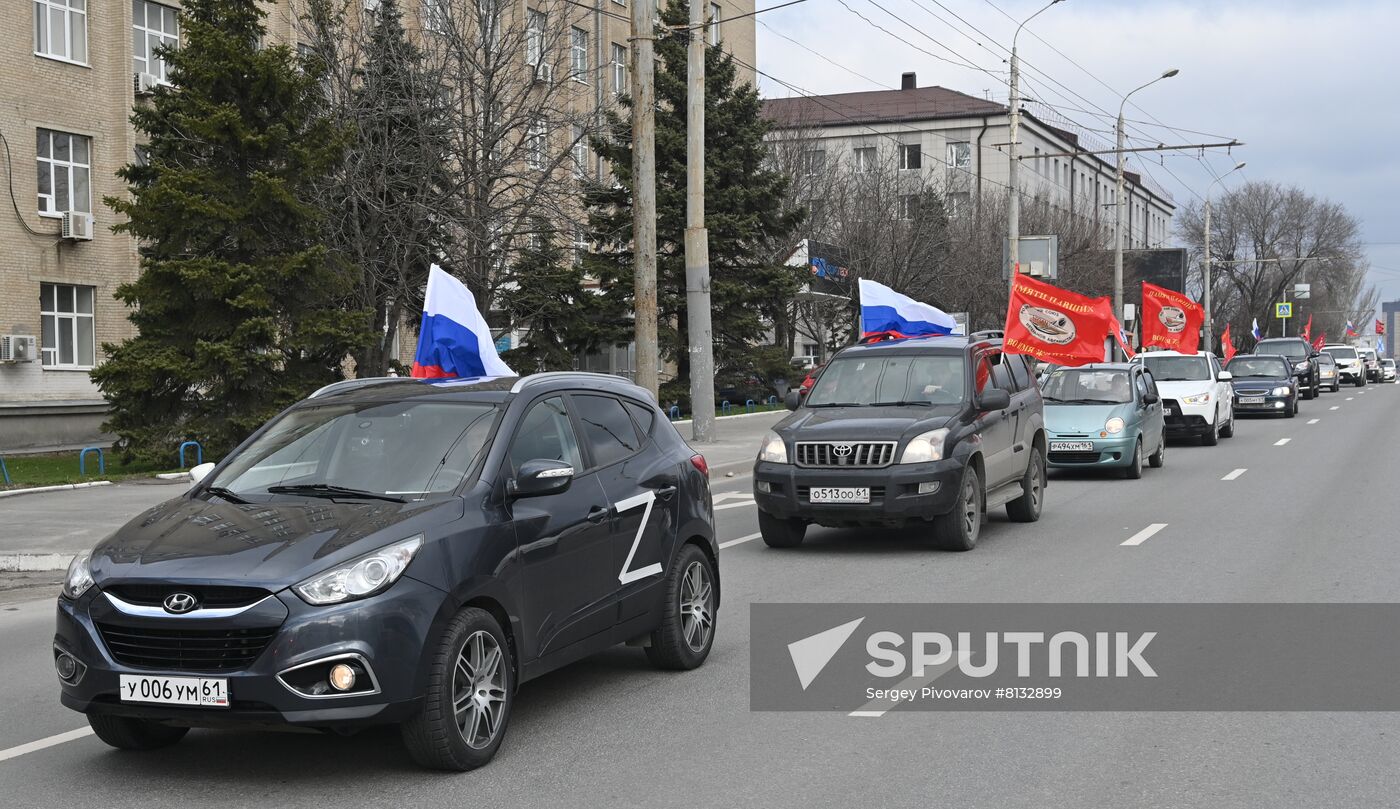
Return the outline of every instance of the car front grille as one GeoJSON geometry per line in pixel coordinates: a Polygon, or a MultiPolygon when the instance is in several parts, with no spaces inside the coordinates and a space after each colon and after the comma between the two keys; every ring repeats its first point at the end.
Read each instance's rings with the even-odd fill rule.
{"type": "Polygon", "coordinates": [[[1086,464],[1098,463],[1102,455],[1098,450],[1093,451],[1052,451],[1048,453],[1048,460],[1053,463],[1086,464]]]}
{"type": "Polygon", "coordinates": [[[114,658],[125,665],[162,670],[219,671],[243,669],[252,664],[263,651],[277,631],[277,627],[241,629],[174,629],[126,626],[98,622],[97,626],[104,642],[114,658]]]}
{"type": "Polygon", "coordinates": [[[251,605],[269,596],[270,592],[259,587],[188,585],[165,583],[129,583],[120,585],[104,586],[104,591],[111,593],[126,603],[144,606],[161,606],[165,598],[171,594],[181,592],[192,594],[201,608],[231,608],[251,605]]]}
{"type": "Polygon", "coordinates": [[[888,466],[893,463],[897,441],[879,442],[796,442],[796,462],[799,467],[820,468],[876,468],[888,466]]]}

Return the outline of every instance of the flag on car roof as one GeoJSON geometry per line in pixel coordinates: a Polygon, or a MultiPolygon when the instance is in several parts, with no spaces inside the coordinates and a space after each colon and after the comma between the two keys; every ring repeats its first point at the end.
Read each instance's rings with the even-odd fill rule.
{"type": "Polygon", "coordinates": [[[1380,357],[1384,355],[1385,351],[1385,340],[1383,335],[1378,335],[1377,339],[1376,350],[1377,356],[1380,357]]]}
{"type": "Polygon", "coordinates": [[[1023,274],[1017,274],[1013,283],[1005,325],[1004,352],[1031,355],[1043,361],[1065,366],[1076,366],[1104,361],[1105,342],[1111,335],[1130,356],[1131,348],[1115,316],[1108,297],[1091,298],[1056,287],[1023,274]]]}
{"type": "Polygon", "coordinates": [[[1313,346],[1316,351],[1321,351],[1326,342],[1326,333],[1324,332],[1319,335],[1319,337],[1314,341],[1313,346]]]}
{"type": "Polygon", "coordinates": [[[477,307],[473,294],[462,282],[433,264],[430,269],[417,348],[411,374],[414,378],[445,379],[491,376],[515,376],[514,372],[499,358],[487,324],[477,307]]]}
{"type": "Polygon", "coordinates": [[[1198,303],[1181,293],[1143,281],[1142,289],[1141,345],[1158,347],[1188,354],[1196,353],[1199,343],[1199,335],[1204,319],[1204,310],[1198,303]]]}
{"type": "Polygon", "coordinates": [[[1310,343],[1312,340],[1311,333],[1312,319],[1312,315],[1310,312],[1308,320],[1301,333],[1301,336],[1303,340],[1310,343]]]}
{"type": "Polygon", "coordinates": [[[1377,335],[1385,335],[1385,328],[1384,323],[1380,320],[1376,318],[1374,330],[1377,335]]]}
{"type": "Polygon", "coordinates": [[[1237,352],[1232,340],[1230,324],[1227,323],[1220,336],[1222,353],[1227,364],[1231,361],[1237,352]]]}
{"type": "Polygon", "coordinates": [[[878,336],[901,338],[909,337],[953,334],[957,324],[952,316],[933,306],[919,302],[884,285],[865,279],[859,279],[858,285],[860,304],[862,339],[878,336]]]}
{"type": "Polygon", "coordinates": [[[1262,338],[1262,334],[1256,317],[1255,319],[1254,317],[1252,325],[1252,335],[1256,342],[1262,338]]]}
{"type": "Polygon", "coordinates": [[[1348,320],[1345,325],[1345,337],[1354,337],[1358,336],[1352,321],[1348,320]]]}

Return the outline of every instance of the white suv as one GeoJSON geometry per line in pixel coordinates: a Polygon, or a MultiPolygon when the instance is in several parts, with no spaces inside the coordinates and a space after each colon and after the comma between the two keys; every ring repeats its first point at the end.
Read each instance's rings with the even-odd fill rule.
{"type": "Polygon", "coordinates": [[[1137,355],[1134,361],[1147,367],[1156,382],[1163,404],[1167,434],[1172,437],[1199,437],[1206,446],[1214,446],[1220,437],[1231,437],[1234,432],[1233,396],[1230,373],[1221,369],[1218,359],[1208,351],[1185,354],[1173,351],[1154,351],[1137,355]]]}
{"type": "Polygon", "coordinates": [[[1355,347],[1342,344],[1323,345],[1322,351],[1332,355],[1337,365],[1339,382],[1344,383],[1350,383],[1357,387],[1363,387],[1366,383],[1366,376],[1363,360],[1355,347]]]}

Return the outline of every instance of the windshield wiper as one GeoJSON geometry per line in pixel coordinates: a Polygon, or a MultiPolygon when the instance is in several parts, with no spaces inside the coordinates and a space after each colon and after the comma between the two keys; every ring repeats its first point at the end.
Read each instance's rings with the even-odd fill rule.
{"type": "Polygon", "coordinates": [[[838,407],[863,406],[860,402],[829,402],[827,403],[808,404],[807,407],[813,408],[838,407]]]}
{"type": "Polygon", "coordinates": [[[298,484],[268,486],[267,491],[273,494],[299,494],[316,497],[325,497],[329,498],[340,497],[376,499],[402,503],[407,502],[404,498],[393,495],[324,483],[298,484]]]}
{"type": "Polygon", "coordinates": [[[226,487],[216,486],[212,486],[204,489],[205,493],[215,495],[230,502],[237,504],[248,504],[248,501],[226,487]]]}
{"type": "Polygon", "coordinates": [[[888,406],[925,406],[932,407],[934,403],[924,400],[898,400],[896,401],[875,402],[869,405],[875,407],[888,406]]]}

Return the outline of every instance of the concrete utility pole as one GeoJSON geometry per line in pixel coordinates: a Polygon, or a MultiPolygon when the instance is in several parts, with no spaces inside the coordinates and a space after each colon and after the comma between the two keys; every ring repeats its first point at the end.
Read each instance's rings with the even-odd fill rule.
{"type": "MultiPolygon", "coordinates": [[[[1123,97],[1116,123],[1116,151],[1117,155],[1115,195],[1114,304],[1114,314],[1121,323],[1123,319],[1123,260],[1124,240],[1123,223],[1125,172],[1125,154],[1124,150],[1125,132],[1124,110],[1130,96],[1139,91],[1159,81],[1178,75],[1179,69],[1169,69],[1157,78],[1131,91],[1123,97]]],[[[1121,349],[1115,349],[1115,357],[1121,354],[1121,349]]]]}
{"type": "Polygon", "coordinates": [[[1203,278],[1204,340],[1207,351],[1214,351],[1212,340],[1212,287],[1211,220],[1211,209],[1210,196],[1215,185],[1234,172],[1241,170],[1247,165],[1242,160],[1234,168],[1217,178],[1210,185],[1204,198],[1204,239],[1203,278]]]}
{"type": "Polygon", "coordinates": [[[657,314],[656,206],[655,169],[654,21],[653,17],[654,3],[638,0],[631,4],[631,60],[632,102],[633,239],[635,285],[634,308],[634,336],[636,356],[635,383],[651,392],[659,400],[657,314]]]}
{"type": "Polygon", "coordinates": [[[1053,0],[1020,24],[1013,36],[1010,63],[1009,134],[1008,152],[1009,156],[1008,175],[1009,194],[1008,207],[1008,227],[1010,275],[1010,287],[1014,288],[1015,277],[1019,270],[1020,201],[1019,196],[1019,160],[1018,156],[1021,100],[1019,88],[1020,68],[1017,47],[1017,40],[1023,27],[1042,12],[1064,0],[1053,0]]]}
{"type": "Polygon", "coordinates": [[[684,237],[686,276],[686,294],[693,443],[710,444],[715,440],[714,370],[707,229],[705,225],[705,137],[705,62],[706,50],[704,16],[708,0],[690,0],[687,87],[687,225],[684,237]]]}

